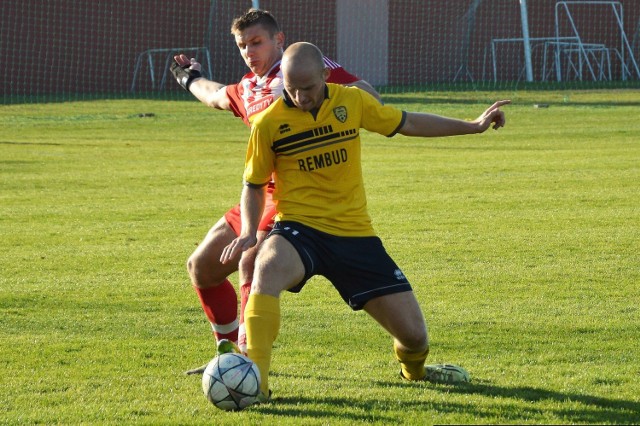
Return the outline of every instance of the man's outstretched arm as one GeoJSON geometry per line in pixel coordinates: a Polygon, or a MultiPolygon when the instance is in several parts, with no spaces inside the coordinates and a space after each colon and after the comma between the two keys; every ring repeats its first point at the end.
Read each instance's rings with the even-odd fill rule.
{"type": "Polygon", "coordinates": [[[437,137],[481,133],[492,126],[496,130],[505,125],[505,116],[504,112],[500,110],[501,106],[509,104],[511,100],[502,100],[496,102],[482,113],[478,118],[472,121],[468,121],[431,114],[410,112],[407,112],[405,123],[400,129],[398,133],[408,136],[437,137]]]}
{"type": "Polygon", "coordinates": [[[202,77],[201,70],[201,64],[197,62],[194,58],[188,59],[186,55],[182,54],[174,56],[174,61],[171,66],[171,71],[179,84],[186,90],[190,92],[200,101],[210,107],[223,110],[230,110],[230,102],[226,92],[226,86],[220,83],[202,77]]]}

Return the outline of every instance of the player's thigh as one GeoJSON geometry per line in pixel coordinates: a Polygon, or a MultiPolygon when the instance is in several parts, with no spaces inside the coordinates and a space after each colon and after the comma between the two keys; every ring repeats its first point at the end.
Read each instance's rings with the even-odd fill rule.
{"type": "Polygon", "coordinates": [[[257,238],[257,242],[255,246],[247,250],[242,253],[241,263],[245,264],[245,265],[253,267],[260,245],[264,242],[265,239],[268,234],[268,231],[258,231],[256,236],[257,238]]]}
{"type": "Polygon", "coordinates": [[[238,260],[223,265],[220,261],[220,257],[224,248],[236,238],[236,234],[223,217],[210,229],[204,239],[198,246],[189,259],[189,266],[190,270],[194,267],[218,270],[226,276],[237,270],[238,260]]]}
{"type": "Polygon", "coordinates": [[[256,256],[260,246],[268,234],[268,231],[258,231],[257,236],[257,242],[255,246],[243,252],[238,266],[238,270],[240,274],[240,278],[242,282],[247,282],[252,281],[253,277],[253,273],[254,269],[256,256]]]}
{"type": "Polygon", "coordinates": [[[409,348],[416,348],[428,344],[425,320],[420,307],[412,291],[407,291],[374,298],[365,304],[364,310],[395,338],[409,348]]]}
{"type": "Polygon", "coordinates": [[[305,273],[305,269],[300,256],[292,244],[283,237],[279,235],[273,235],[262,243],[258,252],[254,274],[252,292],[271,295],[277,297],[283,291],[293,287],[298,284],[303,280],[305,273]]]}

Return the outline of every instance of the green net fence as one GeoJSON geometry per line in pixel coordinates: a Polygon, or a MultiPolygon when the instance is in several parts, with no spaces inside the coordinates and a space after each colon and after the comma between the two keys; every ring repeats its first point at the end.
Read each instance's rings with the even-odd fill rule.
{"type": "Polygon", "coordinates": [[[202,63],[207,77],[225,84],[237,81],[247,70],[238,53],[229,30],[232,19],[250,7],[257,5],[274,13],[286,34],[287,42],[311,41],[351,72],[370,82],[382,93],[405,92],[421,90],[516,90],[524,88],[640,88],[640,1],[461,0],[439,1],[409,0],[145,0],[3,0],[0,4],[0,60],[5,69],[5,76],[0,83],[0,103],[12,103],[143,97],[181,98],[186,96],[171,77],[168,66],[173,55],[182,52],[195,57],[202,63]]]}

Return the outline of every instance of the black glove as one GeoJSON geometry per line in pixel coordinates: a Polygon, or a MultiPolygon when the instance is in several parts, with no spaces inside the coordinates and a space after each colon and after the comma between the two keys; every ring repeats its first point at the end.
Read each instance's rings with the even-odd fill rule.
{"type": "Polygon", "coordinates": [[[170,70],[179,84],[186,90],[189,91],[189,87],[194,79],[202,77],[202,75],[200,71],[192,69],[188,69],[190,65],[182,66],[176,61],[174,60],[170,67],[170,70]]]}

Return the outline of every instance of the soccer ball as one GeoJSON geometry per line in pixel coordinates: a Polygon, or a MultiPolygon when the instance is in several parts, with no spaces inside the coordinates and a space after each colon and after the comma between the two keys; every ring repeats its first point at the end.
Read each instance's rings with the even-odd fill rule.
{"type": "Polygon", "coordinates": [[[236,353],[224,353],[214,358],[207,366],[202,377],[202,389],[207,399],[218,408],[227,411],[241,410],[255,402],[260,390],[260,375],[258,367],[246,356],[236,353]]]}

